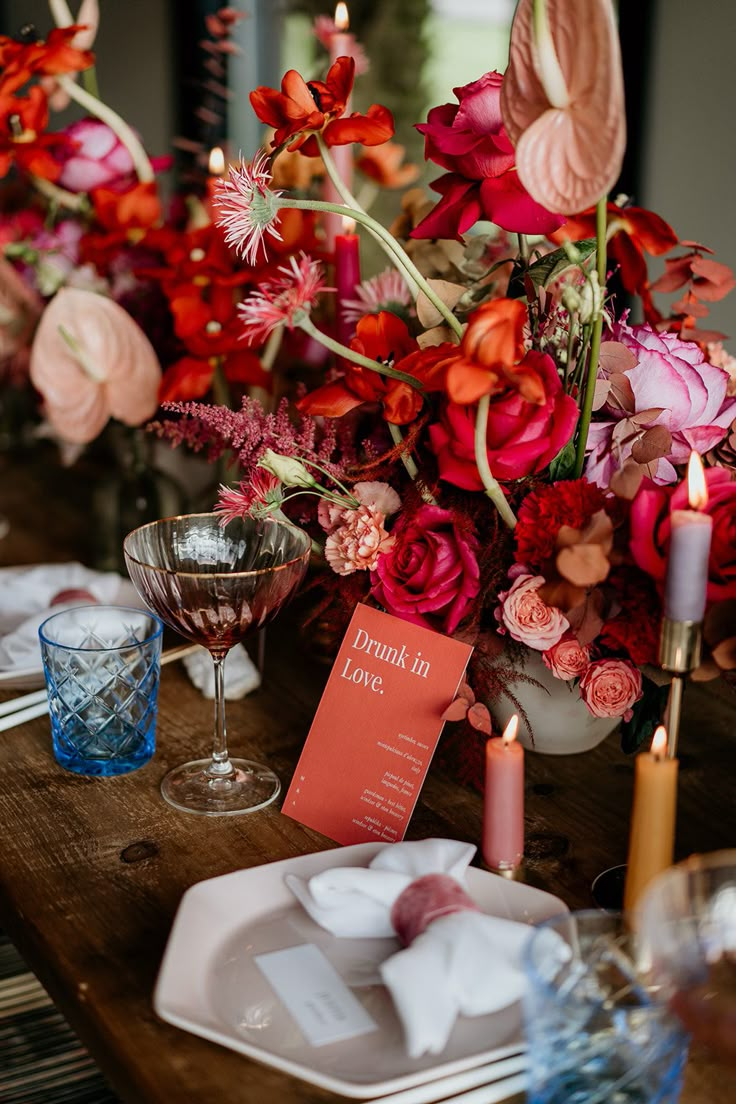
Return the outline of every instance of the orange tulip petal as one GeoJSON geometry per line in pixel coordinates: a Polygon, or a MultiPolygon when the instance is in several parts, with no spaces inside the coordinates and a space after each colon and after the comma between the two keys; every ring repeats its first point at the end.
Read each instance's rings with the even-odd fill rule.
{"type": "Polygon", "coordinates": [[[535,200],[550,210],[566,214],[576,213],[596,203],[613,186],[620,172],[626,140],[623,81],[618,36],[610,0],[589,0],[585,3],[571,3],[567,0],[546,0],[550,31],[569,96],[567,107],[553,107],[535,67],[536,52],[532,23],[532,0],[520,0],[512,29],[509,66],[504,77],[501,96],[504,122],[516,150],[516,163],[520,179],[535,200]]]}

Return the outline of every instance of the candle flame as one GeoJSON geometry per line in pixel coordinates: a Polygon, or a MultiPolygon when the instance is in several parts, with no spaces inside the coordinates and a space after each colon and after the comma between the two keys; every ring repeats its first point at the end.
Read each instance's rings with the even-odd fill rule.
{"type": "Polygon", "coordinates": [[[519,719],[517,714],[514,714],[509,721],[503,733],[502,738],[504,745],[508,746],[516,739],[518,727],[519,719]]]}
{"type": "Polygon", "coordinates": [[[662,759],[666,752],[668,740],[667,730],[663,725],[659,725],[656,730],[653,737],[651,747],[651,752],[656,759],[662,759]]]}
{"type": "Polygon", "coordinates": [[[334,20],[337,32],[346,32],[349,28],[349,16],[347,4],[341,1],[336,6],[334,20]]]}
{"type": "Polygon", "coordinates": [[[350,234],[354,233],[356,225],[356,220],[347,216],[342,216],[342,234],[350,234]]]}
{"type": "Polygon", "coordinates": [[[691,451],[689,459],[687,473],[688,497],[690,507],[695,510],[703,510],[707,504],[708,499],[704,469],[700,456],[696,451],[691,451]]]}
{"type": "Polygon", "coordinates": [[[208,171],[211,176],[222,177],[225,172],[225,160],[223,151],[221,147],[217,146],[212,148],[209,157],[208,171]]]}

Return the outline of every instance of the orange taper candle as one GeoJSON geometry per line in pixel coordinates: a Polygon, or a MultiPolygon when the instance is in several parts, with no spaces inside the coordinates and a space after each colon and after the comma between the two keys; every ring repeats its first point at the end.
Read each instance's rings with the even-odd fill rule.
{"type": "Polygon", "coordinates": [[[654,734],[650,752],[638,754],[635,763],[634,792],[624,899],[624,909],[633,911],[650,880],[673,864],[678,772],[678,760],[666,756],[667,734],[664,726],[659,726],[654,734]]]}
{"type": "Polygon", "coordinates": [[[507,871],[516,869],[522,861],[524,845],[524,750],[516,739],[518,716],[514,713],[501,738],[490,738],[486,744],[486,762],[482,851],[486,864],[495,870],[507,871]]]}

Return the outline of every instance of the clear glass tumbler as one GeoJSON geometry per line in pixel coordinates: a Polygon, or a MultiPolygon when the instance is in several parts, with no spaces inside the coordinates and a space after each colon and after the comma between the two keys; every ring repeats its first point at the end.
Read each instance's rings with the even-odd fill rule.
{"type": "Polygon", "coordinates": [[[65,610],[46,619],[38,629],[48,696],[54,755],[61,766],[79,774],[107,776],[130,772],[146,763],[154,752],[163,623],[148,611],[122,607],[94,605],[65,610]]]}
{"type": "Polygon", "coordinates": [[[523,1005],[529,1053],[529,1104],[675,1104],[679,1097],[689,1038],[669,1009],[666,995],[656,988],[640,958],[637,941],[621,916],[593,912],[564,914],[537,927],[525,949],[524,962],[528,985],[523,1005]]]}

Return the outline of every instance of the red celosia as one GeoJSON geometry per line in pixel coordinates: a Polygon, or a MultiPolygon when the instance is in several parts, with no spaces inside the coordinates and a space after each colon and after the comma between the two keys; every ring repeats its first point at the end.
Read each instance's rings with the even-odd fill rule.
{"type": "Polygon", "coordinates": [[[564,481],[541,487],[525,497],[518,511],[518,522],[514,532],[516,547],[516,561],[529,569],[541,567],[555,554],[558,534],[563,525],[582,531],[589,524],[594,514],[604,506],[605,497],[600,488],[583,479],[564,481]]]}
{"type": "Polygon", "coordinates": [[[358,113],[343,117],[353,85],[355,70],[354,58],[339,57],[330,68],[325,81],[305,81],[296,70],[289,70],[283,78],[280,91],[262,85],[250,94],[250,102],[259,120],[275,130],[272,147],[276,148],[289,142],[289,150],[300,149],[309,156],[315,156],[319,153],[313,134],[320,132],[327,146],[341,145],[356,142],[370,146],[383,144],[393,136],[394,128],[392,114],[382,105],[372,105],[365,116],[358,113]]]}

